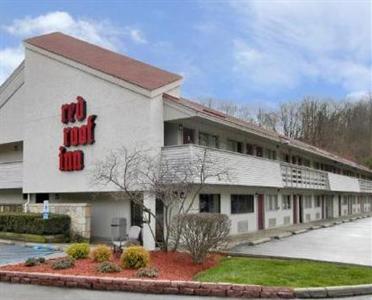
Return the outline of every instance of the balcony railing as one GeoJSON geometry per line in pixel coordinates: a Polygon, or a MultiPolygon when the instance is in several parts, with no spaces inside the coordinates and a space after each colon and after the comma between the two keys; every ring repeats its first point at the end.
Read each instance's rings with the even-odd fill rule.
{"type": "Polygon", "coordinates": [[[317,170],[306,167],[281,162],[281,171],[283,183],[284,187],[299,188],[310,189],[329,190],[328,176],[327,172],[317,170]]]}
{"type": "Polygon", "coordinates": [[[16,161],[14,162],[8,162],[0,163],[0,189],[9,189],[22,188],[23,184],[23,165],[22,161],[16,161]]]}
{"type": "Polygon", "coordinates": [[[195,163],[200,163],[200,159],[205,152],[208,156],[208,161],[211,162],[210,169],[216,168],[217,172],[211,170],[211,174],[215,174],[222,170],[226,170],[228,175],[221,178],[210,178],[207,183],[212,184],[249,186],[272,187],[281,188],[282,184],[279,161],[270,160],[233,152],[225,150],[212,148],[191,144],[186,145],[168,146],[162,148],[162,157],[175,166],[183,164],[186,165],[191,165],[195,163]]]}
{"type": "Polygon", "coordinates": [[[372,181],[363,179],[359,179],[360,190],[361,192],[372,193],[372,181]]]}
{"type": "Polygon", "coordinates": [[[181,164],[191,165],[196,162],[195,158],[199,156],[207,149],[210,157],[215,165],[226,167],[229,171],[229,180],[215,178],[206,183],[213,184],[234,185],[260,187],[289,188],[318,190],[349,193],[357,193],[361,192],[368,193],[372,193],[372,181],[359,179],[351,177],[327,172],[306,167],[268,159],[242,154],[220,149],[210,148],[193,144],[168,146],[162,148],[162,155],[174,165],[181,164]]]}

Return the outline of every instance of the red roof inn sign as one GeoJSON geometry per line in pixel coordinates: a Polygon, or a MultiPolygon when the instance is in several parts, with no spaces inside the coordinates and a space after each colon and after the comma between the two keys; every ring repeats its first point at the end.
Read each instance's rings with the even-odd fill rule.
{"type": "Polygon", "coordinates": [[[72,147],[90,145],[95,142],[95,137],[94,135],[96,115],[91,115],[87,117],[86,108],[86,101],[80,96],[78,96],[75,103],[63,104],[61,107],[61,122],[66,125],[71,123],[73,124],[85,122],[86,123],[79,126],[65,127],[63,129],[63,146],[60,146],[59,151],[59,171],[79,171],[84,169],[84,152],[81,150],[75,150],[67,151],[72,147]]]}

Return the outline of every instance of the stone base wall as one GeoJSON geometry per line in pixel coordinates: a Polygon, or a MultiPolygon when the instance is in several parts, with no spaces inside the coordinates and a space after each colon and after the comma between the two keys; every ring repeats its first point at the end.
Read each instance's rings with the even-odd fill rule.
{"type": "Polygon", "coordinates": [[[278,287],[267,287],[256,285],[233,284],[223,283],[208,283],[189,281],[178,281],[162,280],[140,279],[116,278],[104,277],[82,276],[73,276],[58,274],[51,274],[5,271],[0,270],[0,281],[5,282],[42,285],[62,287],[79,288],[102,290],[110,290],[145,293],[205,296],[244,298],[295,298],[294,290],[290,288],[278,287]]]}
{"type": "MultiPolygon", "coordinates": [[[[81,236],[86,239],[90,239],[91,235],[91,213],[92,209],[90,204],[86,203],[50,203],[49,206],[50,213],[60,214],[64,214],[70,216],[71,220],[71,227],[72,233],[77,234],[81,236]]],[[[29,211],[35,213],[42,213],[43,209],[43,204],[29,204],[29,211]]]]}

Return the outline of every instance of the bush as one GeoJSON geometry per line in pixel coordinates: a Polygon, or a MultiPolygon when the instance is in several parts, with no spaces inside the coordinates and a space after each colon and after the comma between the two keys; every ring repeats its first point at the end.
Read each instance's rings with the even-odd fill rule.
{"type": "Polygon", "coordinates": [[[38,260],[41,264],[45,263],[46,259],[43,257],[39,257],[38,260]]]}
{"type": "Polygon", "coordinates": [[[45,263],[45,258],[43,257],[37,257],[39,258],[33,257],[29,257],[31,258],[26,259],[25,263],[23,264],[28,267],[35,266],[40,264],[45,263]]]}
{"type": "Polygon", "coordinates": [[[29,267],[38,265],[40,263],[38,259],[34,257],[33,257],[26,259],[26,260],[24,264],[25,266],[29,267]]]}
{"type": "Polygon", "coordinates": [[[120,266],[117,265],[117,264],[107,261],[105,261],[101,263],[97,266],[97,271],[101,273],[109,273],[120,272],[121,270],[120,266]]]}
{"type": "Polygon", "coordinates": [[[155,278],[159,276],[159,270],[155,267],[145,267],[147,268],[142,268],[138,270],[136,274],[138,277],[142,277],[155,278]]]}
{"type": "Polygon", "coordinates": [[[134,246],[132,247],[126,248],[120,258],[121,264],[124,268],[137,269],[146,267],[148,265],[150,257],[149,252],[144,249],[143,247],[139,246],[134,246]]]}
{"type": "Polygon", "coordinates": [[[75,259],[80,259],[87,258],[89,254],[90,250],[89,244],[85,243],[74,243],[67,248],[66,253],[71,257],[75,259]]]}
{"type": "Polygon", "coordinates": [[[141,245],[139,241],[137,240],[130,240],[126,241],[123,245],[124,249],[125,248],[136,246],[140,246],[141,245]]]}
{"type": "Polygon", "coordinates": [[[45,235],[50,235],[63,234],[67,236],[70,234],[70,226],[71,222],[70,217],[66,215],[50,214],[48,219],[46,220],[43,219],[42,214],[32,213],[0,213],[0,232],[24,233],[28,234],[45,235]]]}
{"type": "Polygon", "coordinates": [[[203,263],[208,254],[211,249],[216,249],[222,246],[226,243],[230,230],[231,223],[227,215],[216,213],[196,213],[194,214],[184,214],[176,216],[173,221],[178,224],[182,224],[181,242],[186,249],[190,252],[193,262],[198,264],[203,263]]]}
{"type": "Polygon", "coordinates": [[[97,247],[93,249],[92,253],[92,257],[94,261],[102,263],[101,262],[109,261],[112,255],[112,251],[111,250],[108,246],[104,245],[98,245],[97,247]]]}
{"type": "Polygon", "coordinates": [[[57,259],[59,260],[54,261],[51,267],[53,268],[51,269],[57,270],[66,269],[74,267],[75,262],[73,258],[69,257],[64,257],[66,258],[57,259]]]}

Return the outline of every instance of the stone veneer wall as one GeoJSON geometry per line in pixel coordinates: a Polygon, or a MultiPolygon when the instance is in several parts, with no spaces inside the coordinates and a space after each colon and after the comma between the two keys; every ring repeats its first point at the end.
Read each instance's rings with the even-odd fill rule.
{"type": "MultiPolygon", "coordinates": [[[[87,203],[50,203],[49,206],[50,213],[60,214],[64,214],[70,216],[71,220],[71,229],[73,233],[81,235],[84,239],[90,239],[91,233],[91,205],[87,203]]],[[[36,213],[42,213],[43,209],[43,204],[29,204],[29,211],[36,213]]]]}

